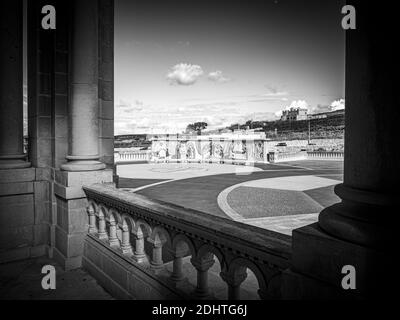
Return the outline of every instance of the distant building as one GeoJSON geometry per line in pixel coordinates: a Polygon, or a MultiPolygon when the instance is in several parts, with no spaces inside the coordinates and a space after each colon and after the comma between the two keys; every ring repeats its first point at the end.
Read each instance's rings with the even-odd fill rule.
{"type": "Polygon", "coordinates": [[[288,110],[283,110],[282,112],[281,121],[293,121],[306,120],[308,119],[307,114],[307,109],[297,108],[291,108],[288,110]]]}
{"type": "Polygon", "coordinates": [[[312,114],[308,115],[308,119],[312,120],[317,119],[322,119],[334,116],[344,115],[345,111],[346,110],[343,109],[334,111],[320,113],[314,114],[312,114]]]}

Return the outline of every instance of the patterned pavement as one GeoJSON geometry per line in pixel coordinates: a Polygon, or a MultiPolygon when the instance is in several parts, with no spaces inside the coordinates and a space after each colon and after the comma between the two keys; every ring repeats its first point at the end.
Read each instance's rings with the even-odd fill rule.
{"type": "MultiPolygon", "coordinates": [[[[191,170],[195,173],[190,177],[190,169],[173,171],[168,172],[171,176],[159,175],[160,179],[156,179],[157,175],[153,174],[146,185],[145,173],[142,168],[139,183],[130,184],[129,181],[135,181],[132,171],[129,180],[120,175],[124,182],[123,188],[156,199],[239,221],[264,228],[288,234],[295,228],[317,221],[318,214],[323,208],[332,204],[339,200],[333,192],[333,186],[342,180],[343,165],[341,161],[312,160],[312,161],[305,160],[285,163],[257,165],[251,172],[240,173],[231,165],[222,165],[231,167],[218,168],[206,166],[221,166],[214,164],[203,165],[207,170],[191,170]],[[226,209],[219,199],[224,191],[227,204],[235,214],[226,209]],[[231,173],[218,173],[226,171],[231,169],[231,173]]],[[[128,171],[131,169],[126,166],[123,170],[128,171]]],[[[160,170],[165,175],[165,169],[160,170]]]]}

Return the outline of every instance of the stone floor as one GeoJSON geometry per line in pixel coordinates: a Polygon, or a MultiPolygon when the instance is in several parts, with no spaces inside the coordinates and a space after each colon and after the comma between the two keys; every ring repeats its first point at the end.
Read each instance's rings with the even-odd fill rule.
{"type": "Polygon", "coordinates": [[[245,168],[244,166],[209,164],[155,164],[127,165],[117,166],[124,189],[156,199],[219,216],[290,235],[294,229],[317,221],[319,212],[324,208],[340,200],[333,192],[334,185],[341,182],[343,170],[343,161],[319,160],[304,160],[275,164],[257,164],[255,168],[246,172],[237,172],[237,168],[245,168]],[[227,201],[228,196],[231,191],[233,196],[240,194],[240,199],[227,201]],[[247,194],[237,187],[250,187],[247,194]],[[225,197],[225,201],[220,200],[225,197]]]}
{"type": "Polygon", "coordinates": [[[47,258],[42,257],[40,258],[30,259],[14,262],[4,264],[0,264],[0,300],[108,300],[113,299],[97,282],[95,279],[82,269],[79,269],[66,272],[58,265],[54,261],[47,258]],[[52,290],[44,290],[41,285],[42,279],[46,275],[41,273],[43,265],[54,265],[56,272],[56,289],[52,290]]]}

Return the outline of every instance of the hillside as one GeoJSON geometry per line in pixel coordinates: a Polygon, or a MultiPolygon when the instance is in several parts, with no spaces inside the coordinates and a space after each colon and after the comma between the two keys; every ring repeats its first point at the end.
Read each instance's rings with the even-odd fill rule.
{"type": "MultiPolygon", "coordinates": [[[[266,122],[267,121],[254,121],[250,123],[249,121],[245,124],[239,126],[241,129],[245,129],[249,127],[253,129],[258,129],[265,132],[267,138],[282,140],[289,140],[306,139],[308,138],[309,124],[310,121],[310,131],[312,139],[344,139],[345,119],[344,112],[343,114],[337,114],[326,117],[328,118],[295,121],[283,121],[279,120],[266,122]]],[[[229,129],[233,130],[238,128],[237,124],[229,127],[229,129]]]]}

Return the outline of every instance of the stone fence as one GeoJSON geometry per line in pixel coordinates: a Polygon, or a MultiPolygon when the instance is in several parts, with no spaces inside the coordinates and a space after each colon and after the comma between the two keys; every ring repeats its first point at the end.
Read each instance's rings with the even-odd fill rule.
{"type": "Polygon", "coordinates": [[[151,151],[149,150],[138,150],[136,151],[129,151],[115,152],[114,155],[114,160],[115,164],[126,163],[133,163],[137,162],[150,161],[151,157],[151,151]]]}
{"type": "Polygon", "coordinates": [[[118,282],[117,289],[129,298],[139,298],[158,299],[167,297],[159,292],[167,290],[174,291],[174,297],[203,298],[213,298],[208,281],[208,272],[217,258],[221,268],[220,277],[226,284],[229,299],[240,299],[240,285],[246,278],[248,268],[253,272],[258,281],[258,294],[261,299],[280,298],[281,272],[289,267],[291,251],[290,237],[285,235],[247,225],[197,211],[150,199],[140,195],[116,189],[111,186],[99,184],[84,188],[88,201],[88,239],[85,251],[84,264],[90,271],[96,272],[99,282],[112,292],[116,291],[111,284],[111,279],[118,282]],[[183,259],[190,256],[191,264],[197,272],[197,285],[180,292],[177,284],[185,278],[183,270],[183,259]],[[165,264],[171,262],[173,266],[172,272],[166,270],[165,264]],[[125,261],[115,265],[119,258],[125,261]]]}
{"type": "Polygon", "coordinates": [[[243,164],[250,165],[256,163],[272,163],[312,159],[327,160],[340,160],[344,159],[344,151],[299,151],[291,147],[279,148],[282,150],[275,150],[271,147],[267,147],[267,142],[252,140],[251,141],[217,142],[202,142],[204,152],[202,153],[194,148],[195,144],[190,142],[186,144],[180,143],[180,147],[176,150],[176,146],[174,146],[175,154],[171,153],[170,149],[161,142],[159,150],[156,143],[151,150],[120,151],[114,154],[115,164],[142,162],[166,162],[189,163],[193,162],[200,163],[214,163],[243,164]],[[237,149],[234,149],[236,144],[237,149]]]}
{"type": "Polygon", "coordinates": [[[322,159],[343,160],[344,158],[344,152],[342,151],[329,151],[331,152],[325,151],[315,151],[311,152],[307,152],[307,155],[308,159],[322,159]]]}

